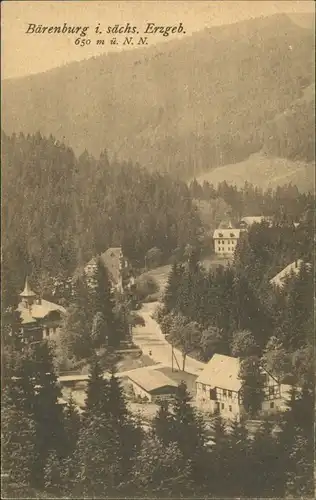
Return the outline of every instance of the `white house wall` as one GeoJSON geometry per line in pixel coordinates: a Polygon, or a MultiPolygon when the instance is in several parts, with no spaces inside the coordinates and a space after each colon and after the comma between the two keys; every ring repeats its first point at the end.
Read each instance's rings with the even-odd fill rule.
{"type": "Polygon", "coordinates": [[[236,238],[229,239],[223,238],[219,238],[221,239],[214,238],[214,241],[215,253],[219,255],[233,255],[235,251],[237,244],[238,239],[236,238]]]}
{"type": "Polygon", "coordinates": [[[219,388],[216,388],[216,400],[210,398],[210,392],[213,388],[210,386],[205,384],[197,383],[196,392],[196,402],[199,409],[204,412],[213,413],[218,411],[220,415],[224,418],[233,420],[237,418],[238,419],[240,415],[240,406],[238,400],[238,393],[234,391],[230,391],[219,388]]]}
{"type": "MultiPolygon", "coordinates": [[[[229,420],[234,419],[238,419],[243,410],[243,408],[239,401],[239,393],[235,391],[231,391],[223,388],[213,388],[209,385],[198,383],[196,385],[196,402],[197,406],[202,412],[213,413],[216,411],[224,418],[229,420]],[[213,390],[213,397],[216,399],[211,399],[210,394],[210,390],[213,390]]],[[[287,407],[286,403],[288,399],[288,390],[281,392],[281,387],[274,378],[267,373],[265,373],[264,388],[264,398],[261,409],[264,414],[273,414],[279,412],[285,411],[287,407]]]]}

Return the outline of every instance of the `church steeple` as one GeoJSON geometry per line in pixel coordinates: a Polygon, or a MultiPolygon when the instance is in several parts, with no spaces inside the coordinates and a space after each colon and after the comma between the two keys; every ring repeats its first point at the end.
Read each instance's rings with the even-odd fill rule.
{"type": "Polygon", "coordinates": [[[26,277],[24,289],[20,294],[20,296],[25,307],[30,307],[34,302],[36,295],[37,294],[33,292],[29,285],[28,281],[28,277],[26,277]]]}

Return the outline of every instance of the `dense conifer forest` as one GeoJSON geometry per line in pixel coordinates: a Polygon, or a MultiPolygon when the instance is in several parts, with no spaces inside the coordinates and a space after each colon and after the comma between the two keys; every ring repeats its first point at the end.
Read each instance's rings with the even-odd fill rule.
{"type": "Polygon", "coordinates": [[[9,137],[2,133],[2,191],[3,195],[2,210],[3,237],[2,246],[3,272],[7,283],[18,293],[27,272],[39,286],[43,282],[44,276],[69,275],[78,267],[110,247],[122,246],[123,252],[136,268],[143,268],[146,251],[158,246],[165,260],[176,250],[188,244],[196,245],[200,231],[200,222],[197,210],[193,204],[186,184],[157,173],[151,174],[139,166],[128,163],[118,163],[115,159],[110,162],[105,151],[97,159],[85,152],[77,159],[72,150],[51,137],[45,138],[39,133],[27,136],[14,134],[9,137]]]}

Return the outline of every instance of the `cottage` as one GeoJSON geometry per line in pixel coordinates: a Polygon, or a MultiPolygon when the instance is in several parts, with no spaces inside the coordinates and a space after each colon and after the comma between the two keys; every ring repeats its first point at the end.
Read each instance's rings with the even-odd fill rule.
{"type": "Polygon", "coordinates": [[[270,284],[279,288],[283,288],[284,285],[288,279],[292,276],[298,276],[298,275],[301,270],[303,265],[305,265],[307,269],[311,269],[311,264],[309,263],[304,263],[304,261],[300,259],[298,259],[287,266],[275,276],[270,280],[270,284]]]}
{"type": "Polygon", "coordinates": [[[149,370],[145,368],[132,370],[128,376],[128,381],[132,387],[134,395],[139,398],[153,403],[159,399],[168,399],[174,395],[177,387],[177,383],[159,371],[157,370],[149,370]]]}
{"type": "Polygon", "coordinates": [[[214,231],[213,237],[215,254],[222,256],[233,256],[240,236],[240,229],[228,228],[230,229],[219,228],[214,231]]]}
{"type": "Polygon", "coordinates": [[[265,216],[247,216],[240,219],[240,228],[242,229],[246,229],[250,228],[253,224],[260,224],[264,222],[267,222],[270,226],[272,222],[272,221],[271,217],[265,216]]]}
{"type": "Polygon", "coordinates": [[[59,305],[38,297],[36,293],[32,291],[26,278],[24,290],[20,295],[22,301],[18,304],[17,311],[20,313],[23,335],[26,341],[38,341],[47,338],[54,338],[59,334],[62,318],[66,312],[65,308],[59,305]]]}
{"type": "MultiPolygon", "coordinates": [[[[108,249],[103,253],[100,256],[101,261],[107,269],[108,273],[113,289],[122,292],[125,287],[129,287],[133,282],[133,278],[131,275],[130,266],[127,260],[124,256],[121,247],[114,247],[108,249]]],[[[92,258],[85,267],[84,270],[88,280],[93,277],[96,266],[96,257],[92,258]]]]}
{"type": "MultiPolygon", "coordinates": [[[[239,379],[240,363],[240,359],[228,356],[217,354],[214,355],[196,380],[196,403],[198,408],[203,411],[210,413],[214,413],[219,412],[222,417],[229,420],[239,419],[243,411],[241,396],[241,380],[239,379]]],[[[281,386],[277,380],[262,368],[262,373],[264,388],[264,400],[262,404],[262,411],[266,413],[273,413],[276,411],[281,411],[285,409],[285,393],[281,391],[281,386]]]]}

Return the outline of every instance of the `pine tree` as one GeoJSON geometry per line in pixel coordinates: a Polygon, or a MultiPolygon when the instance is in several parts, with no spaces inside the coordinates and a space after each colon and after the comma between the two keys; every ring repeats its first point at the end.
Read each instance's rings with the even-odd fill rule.
{"type": "Polygon", "coordinates": [[[262,403],[264,397],[263,386],[263,379],[261,371],[260,362],[258,356],[251,356],[241,361],[239,376],[242,382],[241,391],[242,403],[244,408],[252,417],[256,416],[261,409],[262,403]]]}
{"type": "Polygon", "coordinates": [[[193,483],[190,476],[191,472],[189,463],[184,458],[176,443],[170,443],[166,445],[154,437],[146,437],[143,441],[142,446],[138,454],[133,467],[130,481],[125,486],[126,496],[144,497],[167,498],[191,498],[195,492],[193,483]]]}
{"type": "Polygon", "coordinates": [[[212,419],[211,426],[212,439],[214,442],[210,453],[209,464],[210,473],[206,476],[209,480],[208,488],[216,495],[224,495],[226,491],[226,485],[223,484],[221,480],[221,471],[229,471],[229,465],[228,461],[229,455],[229,441],[227,431],[227,425],[219,414],[212,419]]]}
{"type": "Polygon", "coordinates": [[[103,312],[96,312],[93,318],[91,333],[91,339],[94,347],[96,348],[100,346],[105,346],[107,343],[107,325],[104,317],[102,313],[103,312]]]}
{"type": "Polygon", "coordinates": [[[247,495],[248,483],[248,476],[244,472],[248,470],[249,464],[249,437],[248,432],[243,422],[234,421],[231,426],[231,431],[229,435],[229,442],[228,463],[229,465],[227,477],[227,496],[243,496],[247,495]]]}
{"type": "Polygon", "coordinates": [[[116,489],[118,482],[120,478],[118,474],[120,463],[120,451],[117,446],[117,436],[107,419],[98,412],[88,419],[83,427],[78,440],[76,449],[68,469],[68,476],[69,488],[76,497],[111,497],[116,489]]]}
{"type": "Polygon", "coordinates": [[[73,398],[71,394],[68,400],[66,406],[64,409],[64,426],[67,442],[67,456],[71,455],[74,451],[78,440],[81,428],[81,419],[73,398]]]}
{"type": "Polygon", "coordinates": [[[109,414],[109,405],[108,401],[109,389],[109,385],[108,380],[104,379],[100,363],[96,356],[91,358],[89,370],[89,374],[87,386],[85,404],[85,408],[83,414],[83,421],[85,422],[91,418],[96,413],[104,416],[109,414]]]}
{"type": "Polygon", "coordinates": [[[100,333],[99,344],[102,346],[110,345],[112,348],[118,345],[120,339],[117,338],[116,331],[116,325],[114,311],[115,303],[112,290],[112,286],[109,277],[108,271],[100,258],[96,259],[94,274],[91,280],[90,295],[90,301],[93,313],[92,317],[97,313],[101,313],[103,322],[102,325],[102,330],[100,333]]]}
{"type": "Polygon", "coordinates": [[[109,383],[108,402],[109,418],[108,420],[114,435],[116,438],[116,445],[120,458],[120,467],[118,472],[125,477],[130,471],[132,461],[140,445],[142,432],[128,410],[123,390],[119,380],[115,374],[115,370],[113,367],[109,383]]]}
{"type": "Polygon", "coordinates": [[[167,446],[171,443],[173,438],[174,418],[173,414],[170,411],[168,402],[163,400],[161,403],[152,423],[154,434],[163,444],[167,446]]]}
{"type": "Polygon", "coordinates": [[[172,407],[172,411],[174,416],[173,437],[173,441],[177,444],[186,462],[187,460],[191,467],[192,479],[196,481],[199,476],[202,488],[206,473],[205,466],[205,446],[206,438],[204,422],[202,418],[191,405],[192,398],[189,394],[185,383],[181,382],[177,389],[172,407]]]}
{"type": "Polygon", "coordinates": [[[76,358],[77,360],[86,359],[90,356],[93,348],[92,343],[90,322],[87,320],[87,316],[84,310],[76,304],[70,306],[63,321],[60,341],[67,354],[68,358],[76,358]]]}
{"type": "Polygon", "coordinates": [[[249,457],[249,461],[247,493],[250,497],[279,498],[284,495],[284,483],[282,475],[284,464],[280,458],[278,439],[272,434],[273,424],[266,421],[256,433],[252,442],[249,457]]]}
{"type": "Polygon", "coordinates": [[[57,384],[57,378],[54,371],[53,358],[53,354],[48,344],[46,341],[31,346],[28,353],[29,357],[29,372],[35,387],[35,392],[33,401],[33,405],[36,433],[36,449],[38,458],[33,465],[34,478],[40,486],[43,480],[43,472],[46,461],[50,452],[55,451],[58,455],[62,456],[66,453],[65,442],[65,432],[63,422],[62,408],[58,401],[61,396],[61,391],[57,384]]]}
{"type": "Polygon", "coordinates": [[[280,448],[279,455],[284,465],[283,476],[285,490],[287,494],[298,496],[312,496],[313,490],[313,464],[314,460],[313,455],[314,445],[314,388],[307,385],[298,389],[294,387],[292,388],[289,399],[287,403],[288,409],[282,416],[280,440],[280,448]]]}
{"type": "Polygon", "coordinates": [[[22,386],[16,381],[14,381],[15,387],[7,385],[4,391],[1,402],[1,433],[2,455],[2,470],[9,473],[10,477],[10,481],[27,486],[32,482],[33,472],[33,465],[37,458],[36,447],[36,426],[32,412],[27,410],[30,402],[26,399],[30,396],[24,392],[22,386]]]}
{"type": "Polygon", "coordinates": [[[118,380],[113,372],[109,381],[104,381],[98,362],[95,359],[91,365],[88,383],[86,403],[83,425],[69,470],[70,483],[77,482],[80,489],[75,494],[88,495],[108,496],[115,491],[118,486],[128,480],[132,466],[132,460],[138,450],[141,439],[141,433],[128,412],[123,393],[118,380]]]}
{"type": "Polygon", "coordinates": [[[166,286],[164,295],[163,302],[165,308],[166,314],[171,312],[176,309],[177,301],[177,296],[179,289],[181,281],[181,277],[184,271],[182,266],[175,262],[172,267],[170,272],[168,276],[167,286],[166,286]]]}

